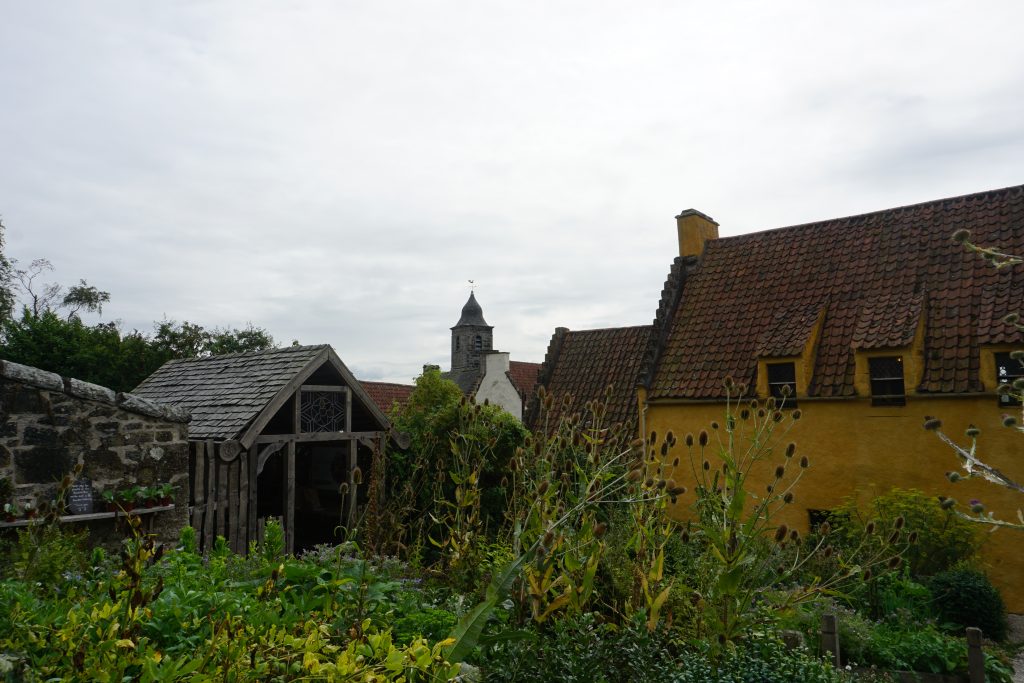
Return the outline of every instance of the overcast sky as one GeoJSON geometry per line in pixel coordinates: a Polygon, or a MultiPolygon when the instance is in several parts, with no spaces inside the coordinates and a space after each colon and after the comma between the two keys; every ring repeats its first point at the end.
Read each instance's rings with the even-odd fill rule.
{"type": "Polygon", "coordinates": [[[650,323],[676,246],[674,214],[691,206],[710,215],[731,235],[1024,183],[1024,2],[1000,2],[688,2],[530,2],[183,2],[0,0],[0,212],[7,229],[7,254],[24,262],[45,256],[57,267],[52,279],[70,285],[82,277],[113,296],[103,316],[146,331],[162,317],[214,326],[263,325],[279,342],[330,343],[359,378],[409,382],[427,362],[448,366],[450,333],[473,281],[497,347],[519,360],[541,361],[555,326],[579,329],[650,323]]]}

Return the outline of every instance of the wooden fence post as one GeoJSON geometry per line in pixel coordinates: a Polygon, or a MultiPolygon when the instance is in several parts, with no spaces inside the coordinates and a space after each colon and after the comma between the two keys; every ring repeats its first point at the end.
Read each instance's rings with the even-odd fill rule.
{"type": "Polygon", "coordinates": [[[985,677],[984,656],[981,643],[982,633],[980,629],[973,627],[966,628],[966,634],[968,649],[968,673],[970,683],[984,683],[985,677]]]}
{"type": "Polygon", "coordinates": [[[837,617],[833,614],[822,614],[821,637],[821,655],[828,655],[829,659],[836,668],[841,667],[839,635],[837,625],[837,617]]]}

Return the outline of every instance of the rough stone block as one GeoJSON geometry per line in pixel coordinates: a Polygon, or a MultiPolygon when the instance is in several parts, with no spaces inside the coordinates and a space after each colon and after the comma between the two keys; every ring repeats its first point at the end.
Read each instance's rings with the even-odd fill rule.
{"type": "Polygon", "coordinates": [[[64,390],[68,395],[83,399],[105,403],[112,404],[116,403],[116,392],[108,388],[94,384],[71,378],[64,379],[64,390]]]}
{"type": "Polygon", "coordinates": [[[101,450],[85,453],[83,473],[94,481],[107,481],[120,479],[124,476],[126,467],[117,453],[110,450],[101,450]]]}
{"type": "Polygon", "coordinates": [[[4,411],[8,414],[48,414],[51,409],[51,403],[47,395],[42,391],[34,387],[17,384],[10,384],[5,388],[3,397],[4,411]]]}
{"type": "Polygon", "coordinates": [[[60,432],[55,428],[30,424],[25,427],[22,436],[22,444],[26,446],[40,446],[48,448],[54,448],[61,444],[60,432]]]}
{"type": "Polygon", "coordinates": [[[11,460],[11,453],[10,449],[5,446],[0,445],[0,468],[5,468],[10,466],[11,460]]]}
{"type": "Polygon", "coordinates": [[[157,442],[162,443],[173,441],[175,438],[174,432],[164,430],[160,431],[156,431],[155,438],[157,442]]]}
{"type": "Polygon", "coordinates": [[[0,361],[0,375],[9,379],[52,391],[64,392],[64,383],[60,375],[35,368],[8,361],[0,361]]]}
{"type": "Polygon", "coordinates": [[[71,471],[75,463],[74,459],[66,449],[37,447],[20,449],[14,452],[15,476],[16,484],[51,484],[62,479],[64,475],[71,471]]]}
{"type": "Polygon", "coordinates": [[[0,438],[10,438],[17,437],[19,423],[15,417],[11,417],[0,424],[0,438]]]}

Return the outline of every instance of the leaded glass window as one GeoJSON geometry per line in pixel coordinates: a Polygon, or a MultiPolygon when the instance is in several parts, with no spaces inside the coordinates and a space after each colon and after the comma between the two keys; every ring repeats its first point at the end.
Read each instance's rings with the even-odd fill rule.
{"type": "Polygon", "coordinates": [[[780,406],[786,408],[796,408],[796,386],[795,363],[788,362],[786,363],[769,363],[766,367],[769,392],[770,396],[774,397],[780,406]]]}
{"type": "Polygon", "coordinates": [[[872,405],[881,406],[901,406],[906,404],[902,356],[885,356],[868,358],[871,389],[872,405]]]}
{"type": "MultiPolygon", "coordinates": [[[[1024,378],[1024,364],[1020,361],[1011,358],[1010,353],[995,353],[995,364],[998,384],[1012,384],[1016,379],[1024,378]]],[[[1008,394],[1001,394],[999,397],[999,406],[1018,406],[1022,404],[1016,395],[1008,394]]]]}
{"type": "Polygon", "coordinates": [[[304,390],[300,392],[300,433],[339,432],[346,430],[346,404],[347,392],[341,391],[328,391],[304,390]]]}

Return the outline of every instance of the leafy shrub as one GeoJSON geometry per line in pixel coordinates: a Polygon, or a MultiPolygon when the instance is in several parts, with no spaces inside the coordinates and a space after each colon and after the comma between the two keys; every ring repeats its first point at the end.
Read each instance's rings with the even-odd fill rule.
{"type": "Polygon", "coordinates": [[[973,626],[981,629],[986,636],[995,640],[1004,640],[1007,634],[1007,623],[1004,604],[998,591],[982,572],[967,568],[958,568],[938,574],[931,579],[930,586],[935,600],[934,607],[940,621],[957,625],[960,632],[966,627],[973,626]]]}
{"type": "Polygon", "coordinates": [[[835,614],[841,648],[840,650],[843,663],[859,664],[867,660],[866,653],[870,643],[875,624],[864,617],[854,610],[827,600],[821,600],[800,607],[782,618],[779,623],[780,628],[797,630],[803,633],[808,649],[813,652],[819,652],[821,647],[821,637],[822,615],[827,614],[835,614]]]}
{"type": "Polygon", "coordinates": [[[424,608],[424,609],[402,616],[395,620],[393,627],[394,641],[399,644],[407,644],[416,638],[423,637],[431,641],[436,641],[445,638],[458,620],[455,614],[446,610],[433,608],[424,608]]]}
{"type": "Polygon", "coordinates": [[[488,681],[526,683],[575,683],[627,683],[779,683],[795,681],[810,683],[829,683],[847,680],[846,676],[804,651],[788,651],[780,642],[770,639],[755,639],[727,652],[714,664],[707,646],[689,648],[671,640],[664,632],[649,633],[641,617],[619,628],[598,622],[592,613],[559,620],[536,638],[500,643],[486,652],[481,662],[488,681]]]}
{"type": "Polygon", "coordinates": [[[855,547],[869,536],[872,543],[882,543],[898,518],[904,519],[904,534],[916,533],[916,542],[905,551],[903,558],[913,578],[931,576],[951,568],[958,563],[971,560],[978,554],[983,539],[976,525],[942,508],[938,500],[920,491],[894,488],[887,493],[874,497],[868,502],[859,501],[856,497],[848,498],[830,517],[834,529],[833,540],[840,539],[842,547],[855,547]],[[884,529],[886,533],[869,534],[869,527],[872,523],[879,529],[884,529]]]}

